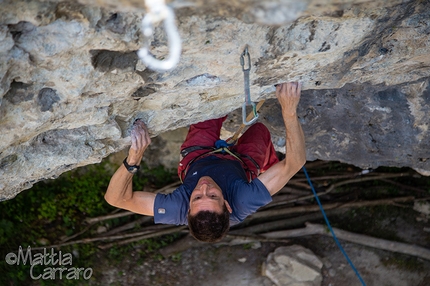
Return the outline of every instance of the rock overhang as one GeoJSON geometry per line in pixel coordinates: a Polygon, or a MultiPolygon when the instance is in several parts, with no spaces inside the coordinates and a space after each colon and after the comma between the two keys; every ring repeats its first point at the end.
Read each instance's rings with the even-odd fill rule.
{"type": "MultiPolygon", "coordinates": [[[[135,118],[144,118],[153,136],[207,119],[221,116],[240,108],[243,102],[243,77],[239,57],[246,44],[251,54],[251,93],[253,101],[269,98],[261,112],[261,120],[268,125],[279,151],[283,151],[282,141],[283,127],[274,95],[274,84],[285,81],[302,80],[304,89],[298,113],[305,132],[308,159],[338,160],[364,168],[383,166],[411,167],[425,175],[430,175],[429,118],[430,11],[425,1],[338,1],[261,1],[212,1],[208,6],[201,1],[169,1],[175,11],[178,27],[182,40],[182,55],[179,65],[170,72],[157,72],[150,70],[138,60],[136,52],[145,40],[140,31],[140,21],[145,14],[144,3],[129,0],[115,1],[104,0],[97,2],[82,0],[78,2],[64,1],[4,1],[1,8],[0,35],[1,82],[0,87],[0,154],[1,198],[8,199],[40,180],[53,178],[70,169],[99,162],[102,158],[129,146],[128,128],[135,118]]],[[[164,57],[168,51],[166,38],[161,27],[156,27],[150,50],[156,57],[164,57]]]]}

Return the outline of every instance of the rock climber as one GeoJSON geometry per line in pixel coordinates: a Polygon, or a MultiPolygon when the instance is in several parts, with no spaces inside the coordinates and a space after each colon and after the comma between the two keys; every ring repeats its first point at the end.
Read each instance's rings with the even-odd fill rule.
{"type": "Polygon", "coordinates": [[[186,138],[181,147],[182,158],[178,167],[178,174],[183,182],[176,190],[169,194],[157,194],[149,192],[132,190],[132,176],[138,169],[145,151],[151,142],[147,128],[141,120],[135,121],[131,133],[131,146],[127,157],[112,177],[105,196],[106,201],[113,206],[144,215],[154,216],[154,223],[171,224],[188,224],[191,234],[198,240],[206,242],[215,242],[220,240],[226,235],[230,226],[240,222],[263,206],[272,201],[271,197],[275,194],[299,171],[306,161],[304,135],[297,116],[297,106],[300,100],[301,84],[296,82],[280,84],[276,86],[276,96],[282,108],[282,115],[286,130],[286,156],[281,162],[277,157],[268,130],[262,123],[255,123],[241,136],[235,145],[228,148],[228,152],[212,152],[208,151],[219,139],[221,126],[226,117],[206,121],[191,125],[186,138]]]}

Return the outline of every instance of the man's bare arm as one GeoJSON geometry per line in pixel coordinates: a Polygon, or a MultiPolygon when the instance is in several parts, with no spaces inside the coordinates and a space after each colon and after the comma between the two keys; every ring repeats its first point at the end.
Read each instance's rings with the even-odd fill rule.
{"type": "Polygon", "coordinates": [[[297,106],[300,100],[301,84],[292,82],[294,83],[285,83],[281,84],[276,87],[276,95],[282,108],[282,114],[286,130],[286,158],[274,165],[258,177],[262,183],[266,186],[272,196],[280,190],[302,167],[306,163],[305,142],[304,135],[300,124],[297,117],[297,106]]]}
{"type": "MultiPolygon", "coordinates": [[[[132,174],[128,172],[124,165],[122,164],[112,177],[105,195],[105,200],[113,206],[131,211],[140,214],[154,216],[153,209],[156,194],[148,192],[139,191],[133,192],[132,187],[132,174]]],[[[140,165],[144,152],[151,142],[146,126],[142,121],[137,120],[134,124],[131,134],[132,144],[129,150],[127,161],[128,165],[140,165]]]]}

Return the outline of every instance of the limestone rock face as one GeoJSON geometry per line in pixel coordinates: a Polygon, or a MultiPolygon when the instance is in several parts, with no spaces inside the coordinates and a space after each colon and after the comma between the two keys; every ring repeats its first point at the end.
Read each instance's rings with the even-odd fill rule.
{"type": "MultiPolygon", "coordinates": [[[[135,118],[144,118],[153,136],[207,119],[221,116],[240,108],[244,100],[243,77],[239,56],[247,44],[251,55],[250,89],[253,101],[274,97],[274,83],[302,80],[304,90],[298,113],[306,135],[308,159],[337,160],[362,167],[393,166],[409,166],[426,175],[430,175],[429,117],[430,107],[430,2],[401,0],[382,1],[322,0],[213,1],[191,0],[167,1],[174,9],[179,32],[182,40],[182,56],[176,68],[167,72],[156,72],[149,69],[138,59],[136,52],[149,40],[151,53],[161,59],[168,55],[168,43],[162,26],[157,26],[153,38],[147,39],[141,33],[141,19],[145,16],[144,1],[124,0],[117,1],[5,0],[0,5],[0,143],[0,199],[8,199],[42,179],[53,178],[70,169],[98,162],[108,155],[129,146],[128,129],[135,118]]],[[[279,150],[283,150],[283,127],[276,101],[269,99],[260,116],[270,127],[279,150]]],[[[240,115],[234,121],[240,123],[240,115]]]]}

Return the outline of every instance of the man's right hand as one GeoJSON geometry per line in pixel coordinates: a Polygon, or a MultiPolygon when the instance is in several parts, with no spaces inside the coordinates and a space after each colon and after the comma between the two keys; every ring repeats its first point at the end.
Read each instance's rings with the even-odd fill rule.
{"type": "Polygon", "coordinates": [[[140,165],[144,152],[151,142],[150,136],[146,126],[144,122],[139,119],[135,121],[131,131],[131,140],[132,142],[127,159],[127,163],[130,165],[140,165]]]}

